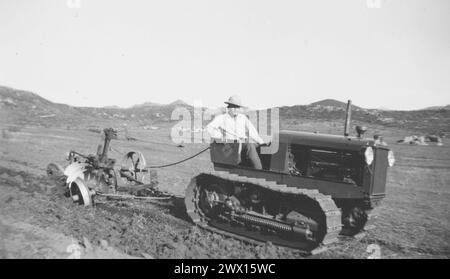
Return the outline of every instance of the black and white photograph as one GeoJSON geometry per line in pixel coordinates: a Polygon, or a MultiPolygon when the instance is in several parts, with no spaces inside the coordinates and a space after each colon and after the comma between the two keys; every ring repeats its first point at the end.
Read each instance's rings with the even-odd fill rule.
{"type": "Polygon", "coordinates": [[[282,276],[282,263],[301,264],[301,259],[450,259],[450,0],[279,0],[13,0],[0,0],[0,259],[114,259],[173,260],[160,275],[172,278],[206,278],[234,274],[250,277],[263,275],[282,276]]]}

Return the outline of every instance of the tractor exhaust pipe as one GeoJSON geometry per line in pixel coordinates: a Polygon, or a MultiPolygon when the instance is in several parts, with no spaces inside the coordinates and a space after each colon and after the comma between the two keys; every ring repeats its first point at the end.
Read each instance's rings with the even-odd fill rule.
{"type": "Polygon", "coordinates": [[[346,116],[344,132],[344,136],[349,136],[350,123],[351,119],[351,100],[348,100],[346,112],[346,116]]]}

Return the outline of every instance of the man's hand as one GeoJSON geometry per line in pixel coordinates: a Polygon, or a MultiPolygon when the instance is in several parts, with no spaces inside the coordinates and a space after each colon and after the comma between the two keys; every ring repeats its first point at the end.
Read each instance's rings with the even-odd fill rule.
{"type": "Polygon", "coordinates": [[[272,142],[270,141],[266,142],[261,143],[263,144],[259,144],[259,146],[270,146],[272,142]]]}

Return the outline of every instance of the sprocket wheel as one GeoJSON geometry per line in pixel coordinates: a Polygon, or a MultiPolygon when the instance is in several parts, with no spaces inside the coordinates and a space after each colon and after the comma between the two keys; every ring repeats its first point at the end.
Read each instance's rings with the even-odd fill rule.
{"type": "Polygon", "coordinates": [[[218,206],[221,195],[224,195],[224,191],[219,187],[221,186],[214,184],[207,186],[200,186],[197,192],[197,200],[198,206],[205,215],[205,217],[210,218],[219,214],[222,207],[218,206]]]}
{"type": "Polygon", "coordinates": [[[343,226],[344,224],[343,233],[344,235],[351,236],[355,235],[362,231],[364,227],[368,220],[368,215],[365,210],[357,206],[353,206],[355,207],[348,208],[344,210],[343,219],[343,226]]]}

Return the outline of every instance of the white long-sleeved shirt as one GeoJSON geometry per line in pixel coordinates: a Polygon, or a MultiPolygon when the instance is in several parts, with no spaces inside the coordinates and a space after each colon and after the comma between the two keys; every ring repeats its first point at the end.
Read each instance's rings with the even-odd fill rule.
{"type": "Polygon", "coordinates": [[[217,115],[212,122],[207,125],[207,130],[212,139],[220,140],[226,142],[233,141],[237,141],[241,143],[247,141],[251,143],[256,143],[263,144],[264,140],[260,136],[255,128],[246,115],[242,114],[237,114],[235,118],[226,113],[225,114],[217,115]],[[248,130],[248,139],[246,132],[248,130]]]}

